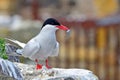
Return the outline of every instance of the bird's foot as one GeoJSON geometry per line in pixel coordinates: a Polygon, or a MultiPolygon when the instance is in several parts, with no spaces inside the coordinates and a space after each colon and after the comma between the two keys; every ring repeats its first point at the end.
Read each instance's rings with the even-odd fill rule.
{"type": "Polygon", "coordinates": [[[48,59],[46,59],[45,63],[46,61],[46,68],[51,69],[52,67],[48,65],[48,59]]]}
{"type": "Polygon", "coordinates": [[[48,65],[46,65],[47,70],[48,69],[51,69],[52,67],[48,65]]]}
{"type": "Polygon", "coordinates": [[[36,66],[36,70],[42,69],[42,65],[38,64],[36,66]]]}

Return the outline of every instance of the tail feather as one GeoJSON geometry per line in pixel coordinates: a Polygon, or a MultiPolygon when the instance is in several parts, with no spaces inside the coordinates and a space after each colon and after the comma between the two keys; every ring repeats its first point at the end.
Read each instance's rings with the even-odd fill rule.
{"type": "Polygon", "coordinates": [[[19,41],[7,38],[4,38],[7,40],[21,47],[22,48],[24,48],[26,44],[19,41]]]}

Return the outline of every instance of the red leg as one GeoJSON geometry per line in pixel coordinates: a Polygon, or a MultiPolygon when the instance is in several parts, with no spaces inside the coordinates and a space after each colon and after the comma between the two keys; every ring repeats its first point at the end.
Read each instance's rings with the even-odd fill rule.
{"type": "Polygon", "coordinates": [[[52,68],[52,67],[48,65],[48,59],[46,59],[45,62],[46,62],[46,66],[48,69],[52,68]]]}
{"type": "Polygon", "coordinates": [[[35,61],[37,64],[36,63],[36,68],[37,70],[42,68],[42,65],[38,64],[38,62],[37,58],[35,61]]]}

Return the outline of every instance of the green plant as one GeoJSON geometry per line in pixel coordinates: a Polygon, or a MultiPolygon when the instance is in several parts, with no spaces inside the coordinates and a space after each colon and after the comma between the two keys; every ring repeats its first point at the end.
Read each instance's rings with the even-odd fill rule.
{"type": "Polygon", "coordinates": [[[5,39],[0,38],[0,57],[4,59],[8,59],[8,55],[6,54],[5,43],[5,39]]]}

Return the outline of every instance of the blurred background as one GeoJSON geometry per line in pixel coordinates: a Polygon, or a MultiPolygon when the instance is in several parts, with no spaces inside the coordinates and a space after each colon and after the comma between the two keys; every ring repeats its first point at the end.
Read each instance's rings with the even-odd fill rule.
{"type": "MultiPolygon", "coordinates": [[[[88,69],[94,72],[100,79],[101,80],[120,80],[120,0],[0,0],[0,38],[4,38],[5,37],[18,40],[22,42],[26,42],[39,33],[41,25],[42,25],[43,21],[50,17],[56,18],[58,20],[64,25],[68,26],[71,30],[71,33],[69,37],[67,37],[65,32],[63,31],[57,31],[57,39],[60,43],[60,53],[58,57],[50,58],[49,59],[49,64],[54,67],[67,68],[81,68],[88,69]]],[[[22,62],[26,62],[25,61],[22,57],[22,62]]]]}

